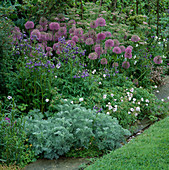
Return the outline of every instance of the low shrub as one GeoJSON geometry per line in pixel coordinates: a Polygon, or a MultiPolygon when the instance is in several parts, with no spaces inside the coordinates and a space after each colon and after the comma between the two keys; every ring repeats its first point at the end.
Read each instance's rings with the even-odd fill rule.
{"type": "Polygon", "coordinates": [[[54,114],[52,117],[48,117],[47,119],[43,119],[43,114],[36,110],[30,112],[26,118],[25,117],[26,123],[26,132],[29,137],[29,141],[33,146],[36,155],[40,155],[42,157],[50,159],[58,158],[60,156],[65,154],[72,149],[87,148],[90,146],[94,146],[98,148],[98,150],[112,150],[121,146],[120,142],[125,142],[124,136],[131,133],[127,130],[123,129],[118,123],[117,119],[113,119],[109,116],[102,113],[98,113],[98,114],[94,111],[87,109],[76,104],[71,104],[69,101],[57,106],[59,112],[54,114]]]}

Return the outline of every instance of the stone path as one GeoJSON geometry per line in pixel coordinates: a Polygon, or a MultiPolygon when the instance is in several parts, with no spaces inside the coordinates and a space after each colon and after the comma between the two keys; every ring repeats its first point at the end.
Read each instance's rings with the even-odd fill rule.
{"type": "MultiPolygon", "coordinates": [[[[57,160],[54,160],[40,159],[35,162],[30,164],[26,166],[25,170],[78,170],[80,165],[84,163],[90,162],[87,159],[83,158],[66,158],[62,157],[57,160]]],[[[158,87],[156,91],[158,90],[160,92],[155,92],[155,94],[159,99],[163,99],[168,97],[169,95],[169,76],[167,76],[165,80],[165,85],[158,87]]]]}

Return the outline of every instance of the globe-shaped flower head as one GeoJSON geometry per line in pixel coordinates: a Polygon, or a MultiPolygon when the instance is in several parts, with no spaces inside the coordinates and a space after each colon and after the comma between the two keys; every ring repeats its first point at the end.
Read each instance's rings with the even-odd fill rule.
{"type": "Polygon", "coordinates": [[[130,67],[130,63],[128,61],[124,61],[122,64],[122,67],[126,69],[128,69],[130,67]]]}
{"type": "Polygon", "coordinates": [[[97,53],[95,52],[91,53],[90,53],[88,57],[88,58],[92,60],[96,60],[98,57],[97,53]]]}
{"type": "Polygon", "coordinates": [[[93,28],[97,28],[98,27],[98,23],[96,21],[92,21],[90,24],[90,27],[93,28]]]}
{"type": "Polygon", "coordinates": [[[109,39],[105,41],[105,45],[106,49],[109,48],[113,47],[114,45],[114,41],[111,39],[109,39]]]}
{"type": "Polygon", "coordinates": [[[45,17],[41,17],[39,23],[41,26],[46,26],[47,24],[47,19],[45,17]]]}
{"type": "Polygon", "coordinates": [[[96,23],[97,25],[102,27],[106,25],[106,23],[105,18],[104,20],[101,16],[100,18],[97,18],[96,23]]]}
{"type": "Polygon", "coordinates": [[[121,53],[121,49],[118,47],[114,47],[113,50],[114,53],[119,54],[121,53]]]}
{"type": "Polygon", "coordinates": [[[134,35],[131,37],[131,41],[136,42],[137,42],[141,39],[136,35],[134,35]]]}
{"type": "Polygon", "coordinates": [[[162,59],[161,56],[157,56],[152,60],[157,64],[161,64],[162,63],[162,59]]]}
{"type": "Polygon", "coordinates": [[[51,22],[49,25],[50,30],[55,31],[59,29],[60,27],[59,23],[55,22],[51,22]]]}
{"type": "Polygon", "coordinates": [[[97,40],[104,40],[106,37],[107,36],[103,33],[99,33],[97,36],[97,40]]]}
{"type": "Polygon", "coordinates": [[[87,44],[85,45],[90,45],[94,44],[94,42],[92,38],[87,38],[85,42],[87,44]]]}
{"type": "Polygon", "coordinates": [[[27,21],[25,24],[25,28],[28,29],[33,29],[34,27],[34,23],[31,21],[27,21]]]}
{"type": "Polygon", "coordinates": [[[101,60],[101,64],[104,65],[108,64],[107,63],[107,59],[106,58],[102,58],[101,60]]]}

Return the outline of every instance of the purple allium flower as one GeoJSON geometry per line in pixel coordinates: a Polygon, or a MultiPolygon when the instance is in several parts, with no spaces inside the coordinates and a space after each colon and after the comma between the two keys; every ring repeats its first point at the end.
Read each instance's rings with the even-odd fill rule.
{"type": "Polygon", "coordinates": [[[79,37],[77,36],[73,36],[72,39],[74,42],[78,42],[79,41],[79,37]]]}
{"type": "Polygon", "coordinates": [[[38,29],[34,29],[31,33],[30,37],[33,38],[34,38],[35,35],[37,39],[40,39],[41,35],[40,31],[38,29]]]}
{"type": "Polygon", "coordinates": [[[86,45],[90,45],[94,44],[94,42],[92,38],[87,38],[85,42],[86,45]]]}
{"type": "Polygon", "coordinates": [[[130,44],[127,48],[131,48],[129,49],[133,50],[133,48],[130,44]]]}
{"type": "Polygon", "coordinates": [[[153,61],[157,64],[161,64],[162,63],[162,59],[161,56],[158,56],[154,57],[153,61]]]}
{"type": "Polygon", "coordinates": [[[92,60],[96,60],[98,57],[97,53],[95,52],[91,53],[90,53],[88,57],[88,58],[92,60]]]}
{"type": "Polygon", "coordinates": [[[40,40],[41,41],[46,41],[46,32],[39,32],[41,33],[40,40]]]}
{"type": "Polygon", "coordinates": [[[107,59],[106,58],[102,58],[101,60],[101,64],[104,65],[108,64],[107,63],[107,59]]]}
{"type": "Polygon", "coordinates": [[[105,33],[106,37],[111,37],[112,36],[111,32],[107,31],[105,33]]]}
{"type": "Polygon", "coordinates": [[[46,51],[48,52],[52,52],[50,51],[54,50],[50,47],[46,47],[46,51]]]}
{"type": "Polygon", "coordinates": [[[113,50],[114,53],[119,54],[121,53],[121,49],[118,47],[114,47],[113,50]]]}
{"type": "Polygon", "coordinates": [[[106,37],[107,36],[103,33],[98,33],[97,36],[97,40],[104,40],[106,37]]]}
{"type": "Polygon", "coordinates": [[[31,21],[27,21],[25,24],[25,28],[28,29],[33,29],[34,27],[34,23],[31,21]]]}
{"type": "Polygon", "coordinates": [[[124,61],[122,64],[122,67],[126,69],[128,69],[130,67],[130,63],[128,61],[124,61]]]}
{"type": "Polygon", "coordinates": [[[105,19],[104,19],[100,17],[101,18],[97,18],[96,20],[96,24],[99,26],[101,26],[101,27],[106,25],[106,23],[105,19]]]}
{"type": "Polygon", "coordinates": [[[41,26],[46,26],[48,22],[46,18],[45,17],[41,17],[39,23],[41,26]]]}
{"type": "Polygon", "coordinates": [[[112,65],[112,67],[118,67],[119,66],[117,62],[114,62],[112,65]]]}
{"type": "Polygon", "coordinates": [[[111,39],[109,39],[105,41],[105,46],[106,48],[110,48],[114,46],[114,41],[111,39]]]}
{"type": "Polygon", "coordinates": [[[55,50],[55,51],[59,48],[60,44],[59,43],[55,43],[54,45],[53,43],[53,50],[55,50]]]}
{"type": "Polygon", "coordinates": [[[127,58],[131,59],[132,57],[132,53],[127,52],[129,53],[125,52],[124,57],[127,58]]]}
{"type": "Polygon", "coordinates": [[[49,25],[50,30],[55,31],[59,29],[60,27],[59,23],[55,22],[51,22],[49,25]]]}
{"type": "Polygon", "coordinates": [[[70,20],[68,23],[68,25],[71,25],[76,24],[75,20],[70,20]]]}
{"type": "Polygon", "coordinates": [[[46,41],[52,41],[53,38],[51,33],[47,33],[46,36],[46,41]]]}
{"type": "Polygon", "coordinates": [[[96,21],[92,21],[90,24],[90,27],[93,28],[97,28],[98,27],[98,23],[96,21]]]}
{"type": "Polygon", "coordinates": [[[68,40],[66,43],[71,45],[72,47],[76,45],[75,41],[71,40],[68,40]]]}
{"type": "Polygon", "coordinates": [[[69,34],[75,33],[74,32],[76,28],[74,27],[73,27],[69,29],[69,34]]]}
{"type": "Polygon", "coordinates": [[[43,27],[41,25],[37,25],[36,28],[37,29],[41,32],[43,31],[43,27]]]}
{"type": "Polygon", "coordinates": [[[100,55],[101,54],[103,53],[103,49],[99,46],[96,46],[98,47],[95,47],[95,51],[98,55],[99,57],[100,55]]]}
{"type": "Polygon", "coordinates": [[[77,28],[76,30],[75,28],[74,34],[79,37],[83,34],[83,29],[81,28],[77,28]]]}
{"type": "Polygon", "coordinates": [[[60,13],[61,14],[58,14],[56,19],[59,21],[64,21],[65,19],[65,18],[64,14],[60,13]]]}
{"type": "Polygon", "coordinates": [[[131,37],[131,41],[136,42],[137,42],[141,39],[136,35],[134,35],[131,37]]]}
{"type": "Polygon", "coordinates": [[[114,43],[114,47],[118,47],[120,44],[118,40],[117,39],[113,39],[114,43]]]}
{"type": "Polygon", "coordinates": [[[60,27],[58,31],[58,34],[61,36],[66,35],[67,31],[66,27],[60,27]]]}
{"type": "Polygon", "coordinates": [[[124,46],[120,46],[121,52],[125,52],[125,47],[124,46]]]}
{"type": "Polygon", "coordinates": [[[132,51],[133,50],[129,47],[128,46],[125,50],[126,53],[131,53],[132,51]]]}

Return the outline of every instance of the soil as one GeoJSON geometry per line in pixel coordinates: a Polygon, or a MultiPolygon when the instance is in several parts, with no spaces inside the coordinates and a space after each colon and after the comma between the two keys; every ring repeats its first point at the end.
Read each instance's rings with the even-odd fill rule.
{"type": "MultiPolygon", "coordinates": [[[[80,165],[86,163],[87,163],[90,161],[86,158],[70,158],[60,157],[59,159],[55,160],[40,159],[35,162],[30,164],[26,166],[25,170],[78,170],[80,165]]],[[[167,98],[169,95],[169,77],[168,75],[165,79],[165,84],[162,86],[157,88],[154,93],[157,97],[157,98],[162,99],[167,98]]],[[[142,121],[136,130],[135,134],[134,135],[129,137],[128,140],[128,142],[134,138],[136,136],[142,133],[145,129],[149,127],[151,123],[146,119],[142,121]]],[[[168,100],[169,102],[169,99],[168,100]]]]}

